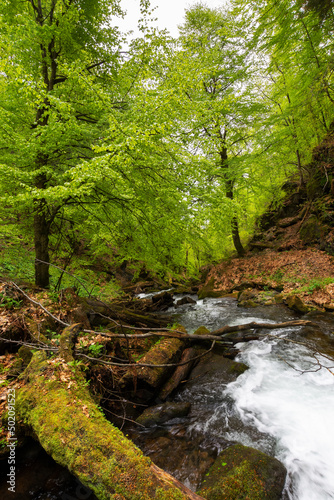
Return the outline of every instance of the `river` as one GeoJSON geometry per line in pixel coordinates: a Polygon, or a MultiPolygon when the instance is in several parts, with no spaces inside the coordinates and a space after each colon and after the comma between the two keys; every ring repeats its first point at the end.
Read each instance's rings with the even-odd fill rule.
{"type": "MultiPolygon", "coordinates": [[[[334,314],[310,313],[302,318],[312,320],[317,326],[270,330],[270,334],[260,340],[237,345],[240,351],[237,359],[250,367],[232,383],[224,382],[224,368],[219,355],[210,362],[212,366],[203,376],[197,377],[183,385],[175,396],[176,401],[191,401],[191,411],[188,417],[171,421],[156,428],[143,431],[129,429],[129,436],[159,465],[174,475],[193,490],[198,489],[201,479],[219,452],[235,441],[259,449],[277,458],[285,464],[288,474],[282,500],[334,500],[334,360],[334,314]],[[312,355],[316,347],[328,356],[312,355]],[[312,349],[304,347],[301,343],[307,342],[312,349]]],[[[232,325],[254,321],[278,323],[299,318],[299,316],[282,305],[247,308],[238,307],[236,299],[231,298],[197,300],[196,304],[189,304],[167,311],[167,314],[177,314],[176,319],[185,326],[190,334],[202,324],[212,330],[227,324],[232,325]]],[[[39,449],[31,456],[34,445],[28,444],[28,452],[23,457],[18,482],[22,493],[15,496],[15,500],[37,499],[83,498],[74,479],[68,478],[66,471],[57,469],[57,465],[39,449]]],[[[10,500],[3,477],[0,487],[3,500],[10,500]]],[[[88,493],[85,498],[96,498],[88,493]]]]}
{"type": "MultiPolygon", "coordinates": [[[[176,399],[191,402],[192,410],[181,432],[182,422],[165,424],[165,432],[160,428],[146,441],[139,438],[139,444],[159,462],[159,453],[164,458],[168,470],[194,490],[198,487],[198,479],[192,468],[196,460],[180,462],[170,449],[170,460],[166,459],[168,452],[164,447],[172,446],[178,455],[182,452],[194,455],[194,447],[199,447],[203,451],[210,454],[210,449],[216,449],[217,453],[230,442],[238,442],[258,449],[278,458],[286,466],[288,473],[283,498],[291,500],[325,500],[334,499],[334,360],[334,318],[332,314],[310,313],[305,319],[312,319],[318,327],[302,327],[270,330],[270,335],[259,340],[236,345],[240,350],[237,360],[249,365],[249,369],[234,382],[227,384],[219,382],[219,373],[215,376],[209,375],[187,385],[177,394],[176,399]],[[180,448],[175,438],[180,435],[189,444],[180,448]],[[317,354],[313,356],[316,345],[332,359],[317,354]],[[306,348],[299,342],[306,342],[311,348],[306,348]],[[161,450],[156,444],[160,440],[161,450]]],[[[205,325],[211,330],[226,325],[246,323],[253,321],[277,323],[299,318],[299,316],[282,305],[240,308],[234,298],[200,300],[194,305],[186,305],[178,309],[178,320],[191,334],[198,326],[205,325]]]]}

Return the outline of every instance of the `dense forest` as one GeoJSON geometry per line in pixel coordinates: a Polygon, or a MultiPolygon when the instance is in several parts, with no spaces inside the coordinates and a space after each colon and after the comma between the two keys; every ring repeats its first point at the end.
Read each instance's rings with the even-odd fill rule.
{"type": "MultiPolygon", "coordinates": [[[[218,372],[222,386],[233,382],[249,368],[237,358],[240,343],[277,338],[271,330],[287,328],[290,335],[282,343],[297,345],[299,357],[312,351],[312,370],[288,358],[286,364],[302,374],[324,370],[333,375],[334,247],[334,13],[332,0],[233,0],[220,8],[211,8],[209,3],[195,3],[187,9],[177,38],[154,26],[154,9],[148,0],[140,0],[139,36],[123,33],[117,25],[124,14],[119,0],[0,0],[0,461],[11,464],[7,492],[16,492],[15,446],[32,448],[31,437],[40,443],[48,455],[80,481],[75,498],[126,500],[173,499],[280,500],[293,474],[275,457],[231,439],[216,449],[211,443],[173,453],[175,463],[184,454],[193,458],[194,483],[169,475],[158,453],[154,462],[121,429],[145,428],[189,415],[190,403],[171,400],[193,370],[200,386],[207,373],[218,372]],[[206,323],[190,333],[180,325],[175,310],[184,306],[195,309],[200,302],[206,323]],[[270,305],[275,311],[258,322],[248,308],[270,305]],[[237,325],[238,306],[243,321],[237,325]]],[[[157,442],[170,441],[167,455],[172,455],[173,441],[160,434],[157,442]]],[[[305,498],[288,492],[287,499],[305,498]]],[[[62,500],[75,497],[63,492],[62,500]]]]}
{"type": "Polygon", "coordinates": [[[329,131],[333,118],[333,16],[331,2],[270,2],[234,1],[229,8],[213,9],[202,3],[187,9],[178,40],[151,27],[149,2],[141,2],[142,18],[139,22],[141,36],[128,42],[115,25],[122,12],[118,1],[54,1],[1,2],[1,171],[1,227],[3,242],[9,241],[9,253],[1,262],[2,270],[30,279],[34,265],[36,285],[46,288],[59,285],[59,271],[48,263],[67,269],[84,252],[95,261],[105,255],[115,263],[137,262],[164,277],[196,274],[203,264],[215,262],[234,251],[241,256],[254,230],[255,221],[270,203],[279,204],[282,197],[281,187],[288,176],[295,175],[301,186],[310,180],[309,166],[312,150],[329,131]]]}

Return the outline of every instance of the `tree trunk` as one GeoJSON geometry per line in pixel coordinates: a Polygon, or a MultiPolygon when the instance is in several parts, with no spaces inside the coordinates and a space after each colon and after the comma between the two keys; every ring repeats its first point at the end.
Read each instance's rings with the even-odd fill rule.
{"type": "Polygon", "coordinates": [[[34,232],[35,254],[35,285],[44,288],[49,288],[49,236],[50,226],[45,211],[45,205],[43,202],[39,202],[37,206],[37,210],[34,217],[34,232]]]}
{"type": "MultiPolygon", "coordinates": [[[[115,427],[107,421],[89,393],[85,379],[79,367],[74,359],[69,365],[62,357],[47,359],[45,352],[36,352],[25,373],[26,384],[20,388],[16,402],[17,418],[24,425],[36,436],[44,449],[57,462],[68,469],[101,500],[204,500],[170,475],[159,468],[115,427]]],[[[64,330],[61,347],[65,349],[67,359],[71,359],[71,354],[77,324],[64,330]]]]}
{"type": "MultiPolygon", "coordinates": [[[[234,198],[234,183],[232,179],[228,175],[226,171],[228,166],[227,161],[227,150],[224,146],[220,154],[221,160],[221,164],[223,169],[226,188],[226,197],[231,200],[235,199],[234,198]]],[[[231,232],[234,245],[238,255],[240,257],[244,255],[245,251],[241,242],[239,231],[238,220],[237,216],[233,215],[231,222],[231,232]]]]}
{"type": "Polygon", "coordinates": [[[239,233],[238,224],[238,220],[236,216],[235,215],[232,219],[231,223],[232,231],[232,237],[235,248],[237,252],[238,256],[242,256],[246,253],[241,242],[239,233]]]}

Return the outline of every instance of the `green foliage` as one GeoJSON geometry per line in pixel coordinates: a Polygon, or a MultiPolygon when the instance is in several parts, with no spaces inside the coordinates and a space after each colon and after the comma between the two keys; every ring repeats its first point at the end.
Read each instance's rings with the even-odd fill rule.
{"type": "Polygon", "coordinates": [[[91,344],[89,347],[89,351],[92,356],[95,357],[99,357],[102,353],[104,346],[101,344],[91,344]]]}
{"type": "Polygon", "coordinates": [[[307,292],[311,294],[312,293],[317,290],[320,290],[333,283],[334,283],[334,278],[332,277],[327,277],[325,278],[316,278],[309,280],[307,280],[307,284],[303,286],[300,287],[293,292],[297,294],[303,292],[307,292]]]}
{"type": "Polygon", "coordinates": [[[17,300],[2,293],[0,293],[0,307],[2,307],[6,309],[12,309],[17,308],[21,306],[22,302],[21,300],[17,300]]]}
{"type": "Polygon", "coordinates": [[[84,361],[78,360],[72,360],[74,361],[69,361],[67,364],[72,368],[75,374],[78,374],[78,370],[79,368],[79,373],[81,369],[86,369],[86,367],[83,362],[84,361]]]}
{"type": "Polygon", "coordinates": [[[132,41],[125,58],[121,49],[123,38],[113,24],[114,16],[122,16],[119,0],[54,1],[26,2],[0,0],[0,149],[0,246],[8,237],[22,242],[0,256],[0,271],[6,275],[35,279],[40,286],[60,289],[76,284],[82,295],[105,293],[101,298],[117,295],[113,279],[107,282],[93,270],[81,270],[83,249],[97,262],[103,254],[117,261],[139,260],[164,277],[196,274],[204,263],[217,261],[233,252],[237,236],[245,243],[250,237],[257,217],[273,199],[279,202],[282,193],[280,188],[287,175],[298,172],[301,183],[306,181],[312,149],[328,130],[333,118],[334,101],[332,67],[333,29],[327,10],[320,9],[321,23],[311,0],[303,10],[299,0],[288,2],[234,0],[230,9],[213,9],[201,3],[187,9],[178,41],[147,27],[145,18],[149,13],[149,3],[142,1],[141,38],[132,41]],[[47,265],[51,261],[66,271],[47,265]]]}

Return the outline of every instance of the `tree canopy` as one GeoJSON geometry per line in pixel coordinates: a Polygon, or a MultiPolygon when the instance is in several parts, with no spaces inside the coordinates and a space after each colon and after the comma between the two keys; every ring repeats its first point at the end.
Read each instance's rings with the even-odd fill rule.
{"type": "MultiPolygon", "coordinates": [[[[1,195],[0,216],[20,226],[26,238],[33,238],[35,253],[35,282],[42,287],[50,287],[49,263],[56,259],[59,249],[71,256],[83,238],[93,253],[102,248],[121,260],[138,260],[160,273],[194,272],[206,261],[221,258],[224,252],[234,249],[242,256],[257,217],[274,198],[279,198],[279,188],[289,174],[297,173],[302,184],[306,182],[311,151],[331,127],[333,119],[333,20],[332,3],[295,0],[287,2],[235,0],[228,9],[211,8],[204,4],[195,4],[186,11],[179,38],[175,39],[142,23],[142,35],[124,48],[124,37],[117,28],[115,19],[123,14],[118,0],[90,1],[58,0],[0,0],[0,120],[0,173],[1,195]]],[[[149,2],[142,3],[143,16],[149,11],[149,2]]]]}

